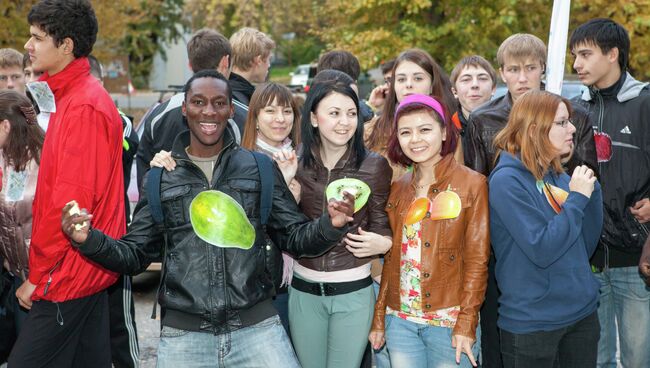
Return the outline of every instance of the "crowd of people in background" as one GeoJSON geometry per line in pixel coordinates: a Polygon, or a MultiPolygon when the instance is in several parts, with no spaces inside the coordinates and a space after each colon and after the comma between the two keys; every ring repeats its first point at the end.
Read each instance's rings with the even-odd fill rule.
{"type": "Polygon", "coordinates": [[[630,38],[624,27],[610,19],[593,19],[577,27],[568,39],[574,69],[584,86],[581,95],[564,97],[544,90],[547,47],[537,36],[519,32],[502,41],[496,53],[497,68],[479,54],[461,58],[449,75],[426,50],[410,48],[379,66],[384,80],[367,97],[359,94],[360,63],[346,50],[328,50],[318,59],[317,74],[304,98],[267,79],[275,43],[269,35],[246,26],[229,38],[210,28],[196,31],[186,45],[192,75],[181,92],[153,107],[141,121],[143,135],[136,136],[133,119],[119,110],[103,86],[103,65],[91,54],[99,31],[94,11],[88,0],[39,0],[29,12],[25,52],[0,48],[0,262],[0,361],[11,367],[140,367],[131,279],[156,261],[162,264],[153,316],[161,319],[157,367],[303,367],[307,368],[516,367],[650,367],[650,86],[629,74],[630,38]],[[195,197],[215,189],[239,204],[254,234],[249,248],[215,246],[195,231],[190,207],[195,197]],[[140,199],[132,214],[126,193],[134,160],[140,199]],[[508,92],[494,98],[500,80],[508,92]],[[339,182],[336,196],[328,189],[339,182]]]}

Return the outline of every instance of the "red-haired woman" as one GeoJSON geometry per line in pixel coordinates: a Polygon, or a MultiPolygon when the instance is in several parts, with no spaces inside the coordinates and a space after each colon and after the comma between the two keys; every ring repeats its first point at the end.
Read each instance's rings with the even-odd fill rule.
{"type": "Polygon", "coordinates": [[[475,366],[479,351],[478,312],[484,298],[487,280],[487,264],[489,253],[487,182],[485,177],[457,163],[453,154],[457,146],[458,135],[443,106],[439,101],[427,95],[414,94],[403,98],[395,114],[396,127],[389,139],[388,154],[392,161],[404,166],[413,166],[413,172],[408,173],[393,183],[387,207],[393,238],[392,248],[386,257],[382,275],[382,281],[369,338],[375,350],[387,343],[392,366],[396,368],[404,367],[475,366]]]}
{"type": "Polygon", "coordinates": [[[593,171],[586,166],[578,166],[570,178],[562,169],[560,159],[573,150],[573,134],[577,131],[571,121],[571,106],[568,100],[548,92],[530,91],[518,98],[514,105],[507,125],[495,138],[498,161],[490,176],[490,191],[489,195],[491,240],[496,259],[496,278],[500,289],[498,326],[501,330],[501,351],[505,367],[556,367],[558,362],[561,367],[595,367],[600,328],[597,313],[600,286],[590,268],[589,259],[595,250],[601,231],[603,216],[601,191],[593,171]]]}

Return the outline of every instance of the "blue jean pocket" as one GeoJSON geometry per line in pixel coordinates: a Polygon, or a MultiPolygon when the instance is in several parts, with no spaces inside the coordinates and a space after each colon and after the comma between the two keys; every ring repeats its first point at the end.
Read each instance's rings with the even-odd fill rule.
{"type": "Polygon", "coordinates": [[[189,333],[191,331],[183,330],[167,326],[163,326],[163,327],[160,333],[160,337],[163,338],[167,338],[180,337],[185,335],[189,333]]]}

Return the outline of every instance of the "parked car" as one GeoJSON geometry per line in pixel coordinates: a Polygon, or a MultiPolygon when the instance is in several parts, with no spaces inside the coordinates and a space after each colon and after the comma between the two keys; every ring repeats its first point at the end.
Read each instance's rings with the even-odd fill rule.
{"type": "MultiPolygon", "coordinates": [[[[566,98],[570,99],[579,95],[582,94],[583,90],[587,88],[582,83],[580,80],[574,79],[569,77],[569,79],[565,79],[563,82],[561,95],[566,98]]],[[[505,95],[507,91],[506,85],[498,82],[495,94],[494,94],[493,98],[496,98],[505,95]]]]}
{"type": "Polygon", "coordinates": [[[316,74],[317,68],[315,64],[303,64],[297,66],[293,72],[289,73],[291,77],[289,88],[298,92],[302,92],[305,91],[305,87],[309,85],[311,81],[316,74]]]}

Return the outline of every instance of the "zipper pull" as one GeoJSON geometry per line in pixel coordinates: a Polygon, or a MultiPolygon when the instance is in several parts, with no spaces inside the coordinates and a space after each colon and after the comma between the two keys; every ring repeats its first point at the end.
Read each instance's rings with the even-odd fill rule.
{"type": "Polygon", "coordinates": [[[49,287],[52,281],[52,279],[51,274],[50,274],[47,282],[44,289],[43,295],[45,296],[47,293],[49,287]]]}

